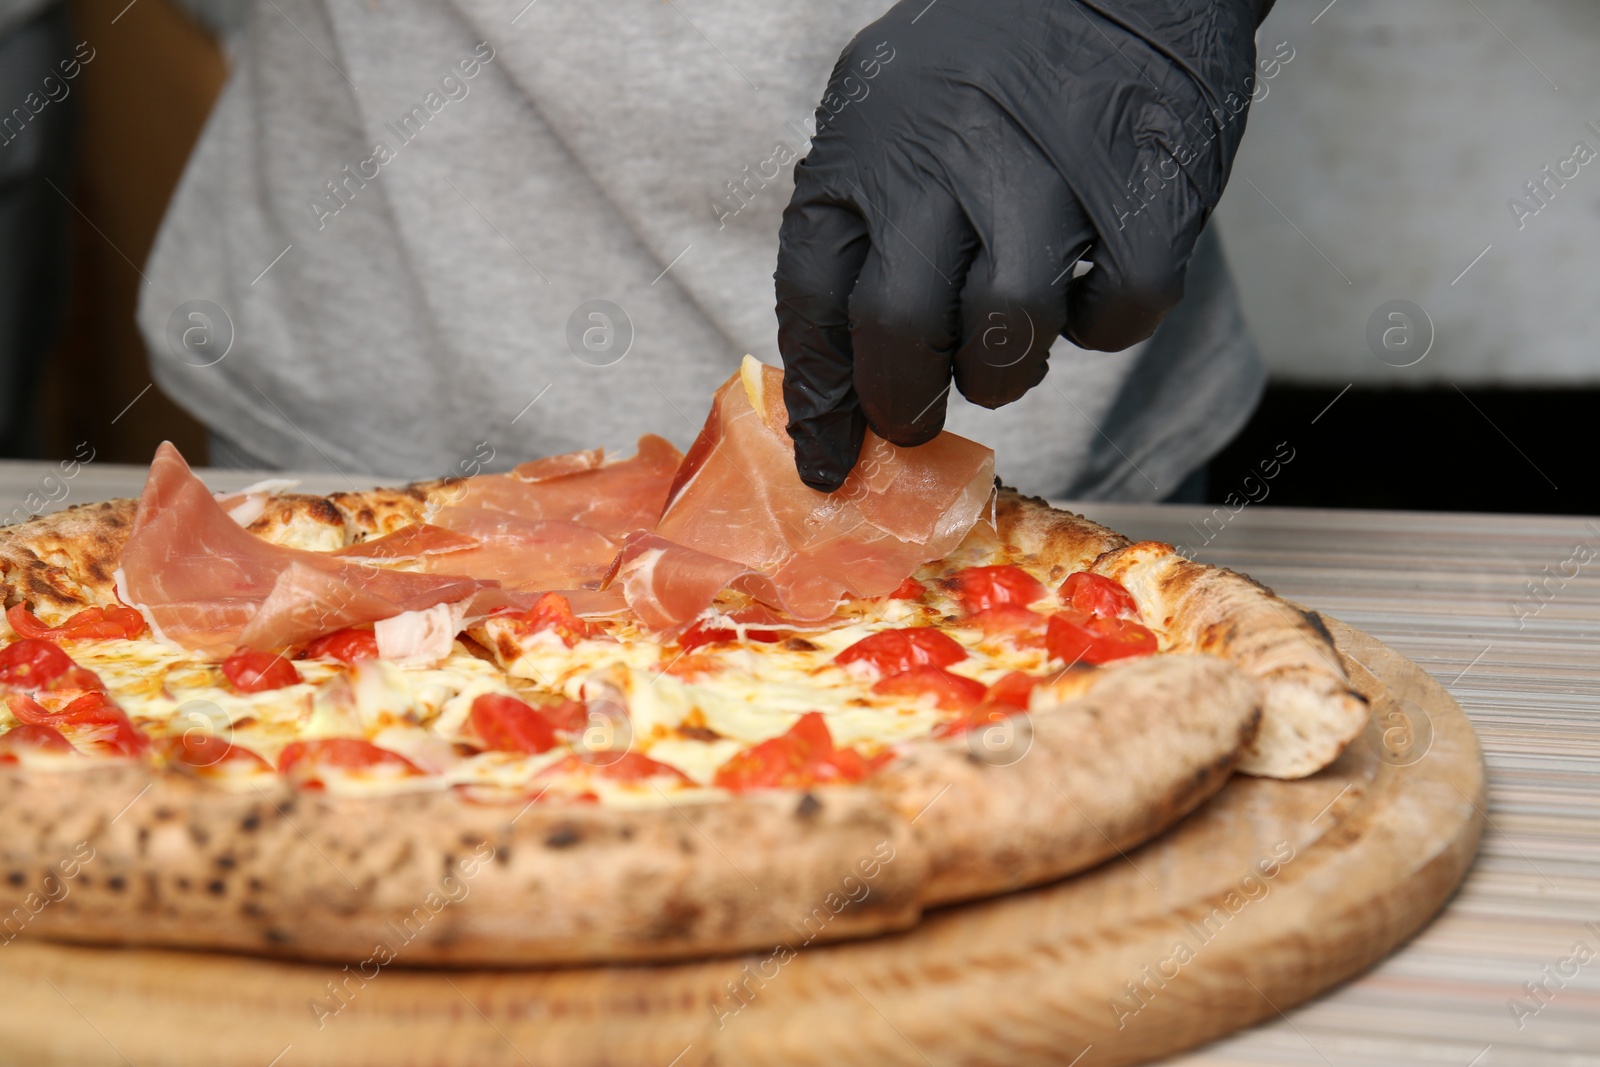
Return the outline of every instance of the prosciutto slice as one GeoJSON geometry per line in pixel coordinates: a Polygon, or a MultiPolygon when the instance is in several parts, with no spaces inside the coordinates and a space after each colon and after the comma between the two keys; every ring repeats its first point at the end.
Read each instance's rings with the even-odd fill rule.
{"type": "Polygon", "coordinates": [[[420,523],[404,527],[376,538],[334,550],[329,555],[340,558],[391,561],[410,561],[440,554],[450,554],[474,547],[479,543],[472,537],[435,524],[420,523]]]}
{"type": "Polygon", "coordinates": [[[712,596],[701,596],[720,575],[753,595],[801,622],[831,616],[843,596],[875,597],[889,594],[921,564],[944,557],[957,546],[990,506],[993,494],[993,450],[947,432],[917,448],[897,448],[869,431],[858,463],[841,489],[829,495],[808,488],[796,474],[781,392],[783,372],[747,357],[740,371],[717,391],[708,420],[677,473],[653,541],[636,549],[632,569],[618,568],[631,604],[659,625],[684,622],[709,606],[712,596]],[[696,553],[692,556],[668,553],[663,541],[696,553]]]}
{"type": "Polygon", "coordinates": [[[565,520],[529,520],[506,512],[480,508],[446,507],[434,514],[434,522],[469,545],[465,549],[422,557],[422,570],[442,574],[469,574],[476,578],[498,581],[508,590],[539,591],[597,586],[618,553],[616,541],[589,527],[565,520]]]}
{"type": "Polygon", "coordinates": [[[599,451],[575,453],[533,461],[505,474],[478,475],[455,485],[447,506],[502,512],[531,521],[559,521],[576,523],[618,540],[634,530],[651,528],[659,517],[684,456],[669,442],[653,434],[640,437],[636,455],[626,460],[602,464],[599,451]]]}
{"type": "Polygon", "coordinates": [[[175,447],[165,442],[157,450],[121,559],[117,590],[125,602],[139,609],[159,636],[191,650],[222,651],[243,643],[270,652],[338,629],[487,593],[502,597],[495,582],[460,576],[385,570],[366,562],[276,546],[251,534],[239,526],[194,475],[175,447]]]}
{"type": "Polygon", "coordinates": [[[630,535],[617,559],[612,581],[620,583],[629,609],[650,629],[664,630],[695,618],[725,589],[731,588],[768,601],[782,599],[770,579],[738,562],[697,551],[646,531],[630,535]]]}

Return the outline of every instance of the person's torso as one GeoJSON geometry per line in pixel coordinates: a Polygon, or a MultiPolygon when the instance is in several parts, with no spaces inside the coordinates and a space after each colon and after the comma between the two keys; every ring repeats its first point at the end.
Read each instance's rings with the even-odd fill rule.
{"type": "MultiPolygon", "coordinates": [[[[882,12],[882,0],[773,4],[700,0],[533,3],[283,0],[259,7],[233,77],[186,174],[153,257],[142,317],[160,382],[220,433],[277,464],[419,476],[448,473],[493,451],[491,466],[598,444],[626,452],[639,432],[655,431],[686,445],[700,425],[712,392],[746,351],[776,363],[772,281],[778,224],[831,64],[855,31],[882,12]],[[233,336],[227,355],[186,347],[184,328],[197,308],[233,336]]],[[[984,412],[953,396],[948,427],[996,447],[1003,477],[1033,491],[1156,498],[1204,455],[1153,453],[1196,426],[1238,425],[1260,377],[1225,279],[1190,278],[1202,304],[1180,336],[1112,355],[1081,352],[1059,340],[1046,383],[1009,408],[984,412]],[[1203,359],[1207,374],[1181,386],[1148,380],[1130,410],[1127,378],[1190,372],[1203,359]]]]}

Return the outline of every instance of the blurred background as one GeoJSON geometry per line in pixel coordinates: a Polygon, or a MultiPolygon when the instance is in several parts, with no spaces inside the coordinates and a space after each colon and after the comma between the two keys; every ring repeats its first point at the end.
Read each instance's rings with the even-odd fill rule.
{"type": "MultiPolygon", "coordinates": [[[[1589,0],[1281,0],[1259,34],[1260,56],[1279,60],[1260,87],[1218,225],[1272,380],[1255,417],[1209,468],[1209,500],[1296,505],[1591,514],[1600,512],[1600,481],[1592,471],[1593,432],[1583,430],[1600,397],[1600,164],[1600,5],[1589,0]],[[1269,482],[1258,477],[1262,461],[1293,453],[1269,482]]],[[[203,428],[153,388],[134,314],[143,264],[185,160],[228,73],[228,42],[249,17],[252,0],[68,0],[0,0],[0,100],[21,100],[76,49],[77,73],[38,109],[0,115],[0,241],[6,249],[0,298],[0,457],[68,458],[87,441],[98,461],[144,463],[167,437],[197,461],[207,453],[203,428]]]]}

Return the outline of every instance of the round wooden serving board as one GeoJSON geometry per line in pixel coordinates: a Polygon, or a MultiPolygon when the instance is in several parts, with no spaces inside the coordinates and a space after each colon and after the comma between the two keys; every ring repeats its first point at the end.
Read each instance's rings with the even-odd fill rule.
{"type": "Polygon", "coordinates": [[[769,1064],[1134,1064],[1189,1047],[1271,1016],[1365,969],[1415,933],[1448,899],[1473,859],[1484,818],[1484,775],[1479,747],[1461,708],[1425,672],[1374,639],[1329,620],[1355,682],[1375,703],[1368,734],[1326,771],[1297,783],[1238,777],[1215,799],[1159,839],[1081,876],[1028,892],[933,913],[910,932],[861,942],[804,948],[798,932],[794,951],[681,964],[531,971],[422,971],[391,965],[365,980],[337,967],[173,951],[78,947],[17,939],[0,945],[0,1050],[6,1062],[290,1066],[317,1064],[637,1064],[652,1067],[769,1064]]]}

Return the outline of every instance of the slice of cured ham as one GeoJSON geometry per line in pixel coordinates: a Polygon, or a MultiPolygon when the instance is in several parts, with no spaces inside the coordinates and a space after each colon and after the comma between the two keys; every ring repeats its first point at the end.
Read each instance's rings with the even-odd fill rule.
{"type": "Polygon", "coordinates": [[[680,468],[652,540],[632,538],[617,572],[634,610],[655,627],[685,622],[709,606],[716,592],[730,584],[801,621],[831,616],[843,596],[877,597],[890,594],[921,564],[947,556],[983,516],[993,496],[993,451],[948,432],[917,448],[898,448],[869,432],[858,464],[840,490],[830,495],[806,487],[795,472],[792,442],[786,434],[781,372],[747,356],[740,372],[718,389],[709,418],[680,468]],[[667,544],[693,551],[672,553],[667,544]]]}
{"type": "Polygon", "coordinates": [[[613,581],[620,582],[630,609],[650,629],[666,629],[696,617],[725,589],[730,588],[769,600],[778,599],[778,592],[769,579],[741,563],[688,548],[653,533],[639,532],[629,537],[617,560],[613,581]]]}
{"type": "Polygon", "coordinates": [[[191,650],[222,651],[242,643],[273,651],[335,630],[486,593],[502,596],[495,582],[457,576],[386,570],[369,563],[272,545],[241,528],[216,501],[170,443],[162,443],[156,454],[121,559],[117,588],[124,601],[139,609],[158,635],[191,650]]]}
{"type": "Polygon", "coordinates": [[[338,558],[392,561],[411,561],[442,554],[454,553],[477,546],[478,542],[472,537],[435,524],[419,523],[403,527],[388,534],[332,551],[330,555],[338,558]]]}
{"type": "Polygon", "coordinates": [[[599,451],[575,453],[533,461],[505,474],[480,475],[461,481],[443,493],[447,506],[498,511],[532,521],[560,521],[576,523],[618,540],[633,530],[651,528],[660,515],[683,456],[669,441],[654,435],[641,436],[635,457],[602,465],[599,451]]]}
{"type": "Polygon", "coordinates": [[[434,523],[467,542],[465,549],[422,557],[419,564],[426,572],[444,574],[468,574],[476,578],[498,581],[508,590],[551,590],[597,586],[616,556],[619,547],[616,541],[589,527],[564,520],[530,520],[501,511],[480,508],[446,507],[434,514],[434,523]]]}

